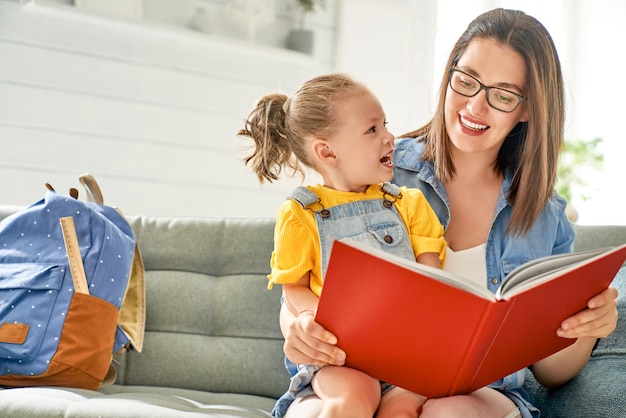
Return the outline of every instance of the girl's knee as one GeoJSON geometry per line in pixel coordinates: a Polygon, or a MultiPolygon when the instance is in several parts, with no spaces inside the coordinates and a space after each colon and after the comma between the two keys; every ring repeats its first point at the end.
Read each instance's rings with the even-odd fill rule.
{"type": "Polygon", "coordinates": [[[314,377],[312,384],[314,391],[323,401],[323,412],[320,416],[363,416],[372,417],[380,402],[380,384],[377,380],[362,372],[345,367],[327,366],[318,371],[314,377]]]}

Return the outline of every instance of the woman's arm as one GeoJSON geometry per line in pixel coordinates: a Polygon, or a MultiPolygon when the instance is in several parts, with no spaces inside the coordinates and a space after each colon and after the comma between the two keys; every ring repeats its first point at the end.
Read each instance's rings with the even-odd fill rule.
{"type": "Polygon", "coordinates": [[[545,386],[551,388],[565,383],[576,375],[587,363],[597,339],[606,337],[613,332],[617,324],[617,290],[611,287],[589,300],[588,308],[563,321],[560,329],[556,331],[561,338],[577,338],[576,343],[538,362],[533,365],[533,373],[538,381],[545,386]]]}

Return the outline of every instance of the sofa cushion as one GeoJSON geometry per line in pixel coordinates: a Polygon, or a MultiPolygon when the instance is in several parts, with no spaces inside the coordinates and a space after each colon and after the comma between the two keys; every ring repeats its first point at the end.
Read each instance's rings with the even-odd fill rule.
{"type": "Polygon", "coordinates": [[[41,387],[0,390],[0,416],[15,418],[57,417],[62,418],[78,417],[82,418],[99,417],[103,418],[134,417],[188,417],[192,416],[221,417],[267,418],[271,416],[268,412],[273,407],[274,399],[248,395],[211,393],[173,388],[143,387],[113,385],[99,391],[65,388],[41,387]]]}
{"type": "Polygon", "coordinates": [[[128,217],[140,243],[147,243],[142,248],[146,273],[146,295],[147,305],[144,347],[142,353],[127,352],[119,361],[117,383],[122,385],[171,387],[212,392],[229,392],[277,398],[287,389],[289,378],[283,364],[283,339],[279,328],[280,288],[267,290],[270,257],[273,246],[274,219],[237,219],[128,217]]]}

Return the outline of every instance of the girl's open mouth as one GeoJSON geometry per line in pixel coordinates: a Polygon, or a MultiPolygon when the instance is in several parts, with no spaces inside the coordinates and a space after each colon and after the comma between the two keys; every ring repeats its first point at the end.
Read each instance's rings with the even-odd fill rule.
{"type": "Polygon", "coordinates": [[[391,153],[386,155],[380,159],[381,164],[382,164],[388,167],[393,167],[392,155],[391,153]]]}

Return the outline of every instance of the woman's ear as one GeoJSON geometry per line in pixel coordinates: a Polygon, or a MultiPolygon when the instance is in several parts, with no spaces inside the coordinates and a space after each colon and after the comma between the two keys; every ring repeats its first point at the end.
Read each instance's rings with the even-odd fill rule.
{"type": "Polygon", "coordinates": [[[529,111],[526,105],[524,111],[522,114],[520,118],[519,122],[528,122],[529,118],[529,111]]]}
{"type": "Polygon", "coordinates": [[[315,139],[312,144],[312,149],[314,157],[322,164],[327,165],[336,165],[337,159],[332,149],[326,140],[322,139],[315,139]]]}

